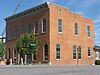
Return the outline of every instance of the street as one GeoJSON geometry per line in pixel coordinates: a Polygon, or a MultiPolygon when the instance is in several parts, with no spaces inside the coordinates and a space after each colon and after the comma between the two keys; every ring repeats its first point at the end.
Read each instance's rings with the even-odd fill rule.
{"type": "Polygon", "coordinates": [[[59,66],[55,65],[57,66],[42,65],[23,65],[25,66],[17,65],[6,65],[8,66],[3,65],[5,66],[0,66],[0,75],[100,75],[100,66],[92,66],[90,65],[86,66],[88,65],[84,66],[67,66],[69,65],[65,66],[67,65],[63,66],[59,66]]]}

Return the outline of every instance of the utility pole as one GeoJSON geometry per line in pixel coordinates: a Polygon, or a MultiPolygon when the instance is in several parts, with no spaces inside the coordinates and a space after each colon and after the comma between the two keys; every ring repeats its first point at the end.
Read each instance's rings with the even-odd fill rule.
{"type": "Polygon", "coordinates": [[[79,65],[78,53],[79,53],[78,50],[78,46],[77,49],[77,65],[79,65]]]}

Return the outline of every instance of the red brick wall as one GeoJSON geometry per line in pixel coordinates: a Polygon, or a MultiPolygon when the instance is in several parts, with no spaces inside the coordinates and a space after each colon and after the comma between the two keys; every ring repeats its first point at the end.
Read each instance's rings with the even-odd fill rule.
{"type": "MultiPolygon", "coordinates": [[[[37,55],[37,62],[43,62],[43,48],[44,44],[48,44],[49,50],[49,61],[53,64],[77,64],[77,60],[73,60],[73,45],[76,45],[77,47],[80,45],[81,45],[82,51],[82,58],[83,59],[79,60],[79,64],[90,64],[91,61],[89,60],[88,55],[88,47],[91,47],[92,53],[95,54],[93,50],[94,44],[94,27],[93,20],[92,20],[85,18],[78,14],[76,14],[72,12],[65,8],[52,4],[50,4],[49,7],[49,9],[43,10],[34,14],[29,15],[15,20],[7,23],[7,34],[8,32],[8,27],[12,26],[11,27],[12,33],[13,36],[14,28],[16,26],[17,26],[19,30],[17,31],[20,31],[20,25],[23,24],[24,24],[25,28],[25,32],[27,32],[27,24],[30,23],[31,23],[32,31],[35,31],[33,30],[34,26],[34,21],[37,20],[39,21],[39,34],[36,35],[36,36],[41,42],[40,46],[40,50],[38,54],[37,55]],[[61,58],[60,60],[56,60],[56,45],[57,43],[61,44],[61,58]],[[46,18],[47,22],[47,31],[46,33],[42,33],[42,19],[45,18],[46,18]],[[63,33],[62,34],[58,33],[58,19],[62,19],[63,22],[62,27],[63,25],[62,29],[63,33]],[[74,24],[77,23],[78,23],[78,29],[79,35],[77,36],[75,36],[74,28],[74,24]],[[88,38],[87,33],[87,26],[90,26],[91,30],[91,38],[88,38]]],[[[6,49],[11,48],[12,51],[14,47],[16,43],[16,41],[18,39],[13,39],[9,41],[8,42],[8,38],[7,40],[6,49]]],[[[94,64],[94,59],[93,57],[92,64],[94,64]]],[[[13,53],[11,50],[11,58],[13,54],[13,53]]]]}
{"type": "MultiPolygon", "coordinates": [[[[88,46],[90,46],[93,53],[94,54],[95,54],[93,50],[94,44],[94,25],[92,20],[85,18],[84,18],[78,14],[76,14],[72,12],[69,11],[69,10],[62,7],[51,4],[50,7],[50,60],[52,63],[53,64],[77,64],[77,60],[73,60],[73,45],[81,45],[82,51],[82,58],[79,63],[80,64],[90,64],[90,60],[88,58],[88,46]],[[57,43],[61,44],[61,58],[60,60],[56,60],[56,45],[57,43]],[[63,30],[62,34],[58,33],[58,19],[62,19],[63,23],[62,26],[62,30],[63,30]],[[78,23],[78,29],[79,35],[77,36],[75,36],[74,28],[74,24],[77,23],[78,23]],[[87,33],[87,26],[90,26],[91,30],[91,38],[88,38],[87,33]]],[[[94,63],[94,58],[92,62],[94,63]]]]}
{"type": "Polygon", "coordinates": [[[31,23],[31,27],[33,32],[34,30],[34,23],[37,19],[38,21],[38,29],[39,27],[38,31],[39,30],[37,35],[36,36],[41,42],[40,46],[40,50],[38,54],[37,55],[37,62],[43,61],[43,50],[44,44],[48,44],[48,48],[49,46],[49,10],[47,9],[40,11],[34,14],[33,14],[20,18],[7,23],[6,25],[7,27],[7,33],[6,31],[7,35],[6,33],[7,38],[6,49],[7,52],[8,48],[12,49],[11,50],[11,58],[13,58],[13,50],[16,44],[17,38],[12,37],[14,36],[14,27],[16,26],[18,29],[18,37],[20,33],[20,27],[22,23],[24,26],[25,32],[27,32],[27,24],[30,23],[31,23]],[[42,33],[42,22],[43,18],[46,18],[47,24],[47,32],[46,33],[42,33]],[[13,36],[12,36],[11,40],[8,40],[8,35],[7,37],[8,33],[8,29],[10,26],[11,30],[13,36]]]}

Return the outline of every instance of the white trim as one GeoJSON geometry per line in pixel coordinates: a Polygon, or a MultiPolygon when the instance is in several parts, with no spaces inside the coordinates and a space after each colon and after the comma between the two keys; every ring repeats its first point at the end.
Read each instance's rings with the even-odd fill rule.
{"type": "MultiPolygon", "coordinates": [[[[35,22],[37,21],[38,23],[38,20],[35,20],[34,23],[34,35],[36,35],[40,32],[38,30],[38,33],[35,33],[35,22]]],[[[39,26],[38,24],[38,28],[39,30],[39,26]]]]}
{"type": "Polygon", "coordinates": [[[45,60],[45,54],[44,56],[45,52],[45,47],[44,49],[45,45],[44,43],[43,48],[43,61],[47,61],[49,60],[45,60]]]}
{"type": "MultiPolygon", "coordinates": [[[[43,18],[42,21],[42,33],[46,33],[47,31],[47,26],[46,27],[46,31],[43,32],[43,20],[47,18],[43,18]]],[[[46,20],[46,25],[47,25],[47,21],[46,20]]]]}
{"type": "Polygon", "coordinates": [[[92,37],[87,37],[90,38],[92,37]]]}
{"type": "Polygon", "coordinates": [[[58,32],[59,34],[63,34],[63,32],[58,32]]]}
{"type": "Polygon", "coordinates": [[[80,35],[77,35],[75,34],[76,37],[80,35]]]}
{"type": "Polygon", "coordinates": [[[57,59],[55,60],[60,61],[62,59],[57,59]]]}

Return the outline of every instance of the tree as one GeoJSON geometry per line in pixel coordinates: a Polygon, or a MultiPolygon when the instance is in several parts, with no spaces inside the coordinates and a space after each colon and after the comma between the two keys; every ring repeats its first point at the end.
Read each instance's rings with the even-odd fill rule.
{"type": "Polygon", "coordinates": [[[19,54],[21,55],[21,58],[23,58],[23,55],[27,55],[34,54],[36,55],[38,53],[39,49],[39,45],[40,41],[35,37],[33,32],[29,32],[31,33],[25,33],[21,34],[18,40],[16,45],[16,49],[17,49],[19,54]]]}
{"type": "Polygon", "coordinates": [[[5,43],[0,42],[0,56],[2,59],[5,54],[5,43]]]}

